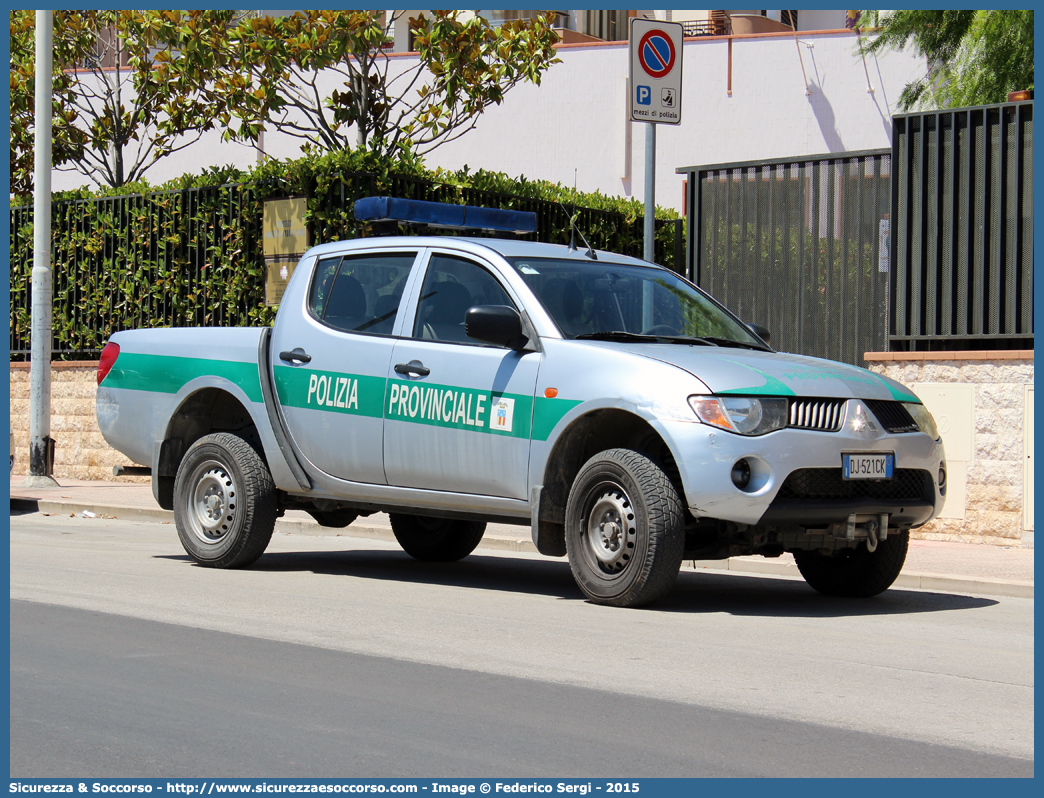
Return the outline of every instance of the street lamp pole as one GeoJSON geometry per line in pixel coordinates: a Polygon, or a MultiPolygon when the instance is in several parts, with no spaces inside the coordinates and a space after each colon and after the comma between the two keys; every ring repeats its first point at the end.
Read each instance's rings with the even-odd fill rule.
{"type": "Polygon", "coordinates": [[[50,436],[52,308],[53,278],[51,262],[52,73],[53,12],[49,10],[36,10],[35,66],[35,123],[33,268],[31,277],[30,430],[29,475],[23,484],[27,486],[42,487],[57,485],[53,478],[54,442],[50,436]]]}

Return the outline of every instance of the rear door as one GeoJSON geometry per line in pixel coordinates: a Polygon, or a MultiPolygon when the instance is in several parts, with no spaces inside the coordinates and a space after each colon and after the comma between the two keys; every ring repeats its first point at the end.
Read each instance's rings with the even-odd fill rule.
{"type": "Polygon", "coordinates": [[[388,389],[385,407],[384,452],[386,474],[390,485],[521,499],[528,499],[528,468],[534,392],[540,360],[539,352],[521,352],[471,341],[464,332],[465,313],[472,305],[507,305],[520,309],[491,266],[474,257],[435,249],[430,251],[414,312],[404,320],[401,338],[396,342],[388,369],[388,389]]]}
{"type": "Polygon", "coordinates": [[[365,483],[386,484],[383,457],[383,402],[401,298],[420,248],[402,248],[393,250],[356,251],[321,258],[314,269],[302,312],[283,314],[273,332],[272,357],[274,383],[289,433],[307,467],[335,477],[365,483]]]}

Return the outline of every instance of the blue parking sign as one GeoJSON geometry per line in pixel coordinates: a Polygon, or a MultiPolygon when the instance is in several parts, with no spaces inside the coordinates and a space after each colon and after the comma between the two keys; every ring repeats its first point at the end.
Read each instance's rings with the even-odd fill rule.
{"type": "Polygon", "coordinates": [[[657,124],[680,124],[682,99],[682,60],[684,45],[684,27],[678,23],[634,17],[629,21],[629,118],[633,121],[641,121],[657,124]]]}

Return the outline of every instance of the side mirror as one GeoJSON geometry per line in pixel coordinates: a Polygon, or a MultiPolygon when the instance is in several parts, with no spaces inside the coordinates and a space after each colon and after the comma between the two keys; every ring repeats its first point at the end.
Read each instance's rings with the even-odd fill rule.
{"type": "Polygon", "coordinates": [[[756,323],[748,323],[746,326],[756,335],[760,338],[767,344],[771,345],[770,332],[767,327],[756,323]]]}
{"type": "Polygon", "coordinates": [[[529,340],[523,333],[521,316],[513,307],[499,305],[471,306],[467,311],[465,318],[465,332],[468,337],[477,341],[510,348],[517,351],[525,348],[529,340]]]}

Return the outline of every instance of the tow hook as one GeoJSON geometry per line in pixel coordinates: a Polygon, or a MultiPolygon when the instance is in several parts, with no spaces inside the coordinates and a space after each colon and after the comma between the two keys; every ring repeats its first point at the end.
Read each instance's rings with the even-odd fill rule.
{"type": "Polygon", "coordinates": [[[867,548],[870,553],[875,552],[879,542],[887,539],[888,519],[888,514],[880,514],[878,522],[870,520],[867,524],[867,548]],[[880,534],[877,533],[880,529],[880,534]]]}
{"type": "MultiPolygon", "coordinates": [[[[867,537],[867,548],[869,552],[875,552],[878,543],[887,539],[889,517],[887,513],[878,514],[876,519],[870,518],[859,525],[857,515],[853,514],[847,518],[843,528],[843,536],[845,540],[852,541],[856,540],[856,531],[865,529],[867,537]]],[[[835,535],[839,534],[841,530],[836,530],[835,535]]]]}
{"type": "Polygon", "coordinates": [[[877,529],[877,522],[873,521],[867,522],[867,550],[872,553],[876,550],[878,544],[877,529]]]}

